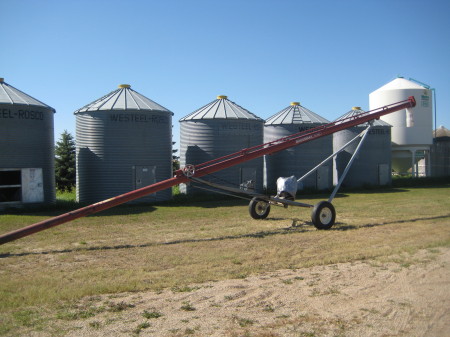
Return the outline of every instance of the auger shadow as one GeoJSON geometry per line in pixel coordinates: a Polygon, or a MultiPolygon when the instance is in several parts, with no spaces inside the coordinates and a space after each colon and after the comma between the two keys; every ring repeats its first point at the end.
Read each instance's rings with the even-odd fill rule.
{"type": "Polygon", "coordinates": [[[360,225],[346,225],[344,224],[337,227],[333,227],[331,230],[340,231],[352,230],[364,228],[369,228],[383,226],[393,224],[397,224],[413,222],[431,220],[450,218],[450,214],[438,216],[430,217],[425,217],[409,219],[392,221],[377,223],[371,223],[360,225]]]}
{"type": "Polygon", "coordinates": [[[126,244],[122,245],[105,246],[83,247],[72,248],[56,250],[51,250],[38,252],[6,253],[0,254],[0,258],[17,257],[35,255],[43,255],[67,253],[78,252],[98,251],[115,250],[126,249],[143,248],[159,246],[163,246],[190,243],[209,242],[247,238],[264,238],[270,236],[306,232],[308,230],[302,226],[296,226],[294,227],[290,227],[282,228],[270,231],[259,231],[259,232],[236,235],[223,236],[200,239],[185,239],[162,242],[156,242],[130,245],[126,244]]]}
{"type": "MultiPolygon", "coordinates": [[[[37,255],[42,255],[59,254],[77,252],[102,251],[112,250],[131,249],[164,246],[188,243],[210,242],[228,240],[233,240],[247,238],[264,238],[279,235],[287,235],[297,233],[311,232],[310,226],[313,226],[312,222],[306,221],[298,221],[298,219],[276,219],[281,220],[293,220],[292,226],[268,231],[262,231],[238,235],[231,235],[199,239],[184,239],[165,242],[155,242],[131,245],[127,244],[121,245],[105,246],[83,247],[72,248],[68,249],[52,250],[38,252],[6,253],[0,254],[0,258],[17,257],[37,255]]],[[[450,218],[450,214],[447,215],[400,220],[378,223],[370,223],[356,226],[338,222],[329,231],[340,231],[355,230],[363,228],[369,228],[383,226],[391,224],[397,224],[411,222],[450,218]]],[[[269,220],[275,220],[271,218],[269,220]]]]}

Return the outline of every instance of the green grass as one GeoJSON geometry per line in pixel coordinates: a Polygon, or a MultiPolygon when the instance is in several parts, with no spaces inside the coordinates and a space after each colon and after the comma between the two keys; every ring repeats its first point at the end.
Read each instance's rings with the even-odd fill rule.
{"type": "Polygon", "coordinates": [[[75,203],[76,199],[76,193],[75,189],[71,191],[59,191],[59,189],[56,193],[56,197],[57,201],[62,201],[71,202],[75,203]]]}
{"type": "Polygon", "coordinates": [[[150,319],[156,319],[161,317],[164,315],[161,313],[156,311],[152,311],[150,312],[145,310],[143,314],[141,315],[145,318],[150,319]]]}
{"type": "MultiPolygon", "coordinates": [[[[26,335],[32,331],[46,331],[50,334],[64,331],[64,320],[91,318],[102,312],[127,310],[131,303],[105,303],[100,307],[93,306],[88,300],[85,306],[72,306],[80,301],[103,294],[168,289],[178,292],[187,292],[195,289],[192,284],[208,281],[235,278],[286,268],[297,269],[310,266],[369,259],[388,259],[391,255],[404,256],[423,248],[450,246],[450,184],[445,182],[422,187],[400,187],[340,193],[333,203],[337,211],[337,224],[330,231],[318,231],[310,224],[310,210],[305,208],[273,208],[267,220],[259,221],[249,218],[246,201],[230,199],[213,199],[177,200],[156,205],[126,205],[68,223],[0,246],[0,335],[26,335]],[[303,224],[297,227],[290,227],[294,218],[300,219],[303,224]]],[[[61,207],[57,206],[38,209],[27,209],[0,215],[0,234],[19,228],[61,213],[61,207]]],[[[77,207],[73,195],[58,196],[58,200],[68,201],[63,208],[65,212],[77,207]]],[[[328,195],[303,195],[299,201],[313,203],[326,199],[328,195]]],[[[401,263],[406,264],[415,263],[406,257],[401,263]]]]}

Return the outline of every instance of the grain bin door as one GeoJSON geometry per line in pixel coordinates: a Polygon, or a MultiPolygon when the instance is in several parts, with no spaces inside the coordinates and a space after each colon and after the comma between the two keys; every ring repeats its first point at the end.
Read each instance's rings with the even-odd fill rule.
{"type": "Polygon", "coordinates": [[[322,190],[327,189],[330,187],[329,184],[329,167],[327,166],[320,166],[317,170],[317,180],[316,185],[318,190],[322,190]]]}
{"type": "Polygon", "coordinates": [[[390,181],[389,180],[390,177],[389,166],[388,164],[379,164],[378,167],[379,181],[379,185],[388,185],[390,181]]]}
{"type": "Polygon", "coordinates": [[[256,180],[256,169],[252,168],[241,168],[240,171],[240,188],[244,190],[248,190],[253,191],[255,190],[256,180]]]}
{"type": "Polygon", "coordinates": [[[43,176],[42,168],[26,168],[21,170],[22,188],[22,201],[25,203],[35,203],[44,202],[43,176]]]}
{"type": "Polygon", "coordinates": [[[139,189],[146,186],[153,184],[156,182],[155,175],[156,170],[156,166],[135,166],[134,169],[135,185],[135,189],[139,189]]]}

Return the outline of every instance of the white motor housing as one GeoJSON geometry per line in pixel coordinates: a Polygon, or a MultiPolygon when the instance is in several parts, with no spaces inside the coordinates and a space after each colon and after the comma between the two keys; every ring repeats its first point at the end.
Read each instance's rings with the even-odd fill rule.
{"type": "Polygon", "coordinates": [[[295,196],[297,192],[297,180],[295,176],[292,176],[288,177],[279,177],[277,180],[277,197],[293,200],[295,199],[295,196]]]}

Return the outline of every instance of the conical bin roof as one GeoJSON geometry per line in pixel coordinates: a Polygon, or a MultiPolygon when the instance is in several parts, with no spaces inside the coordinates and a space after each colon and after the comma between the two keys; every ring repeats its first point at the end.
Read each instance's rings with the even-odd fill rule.
{"type": "MultiPolygon", "coordinates": [[[[340,121],[348,118],[355,117],[363,113],[365,113],[366,112],[360,108],[362,107],[353,107],[351,110],[335,120],[335,122],[339,122],[340,121]]],[[[379,119],[374,119],[373,122],[372,126],[391,126],[390,124],[384,121],[379,119]]],[[[360,127],[364,126],[364,127],[368,126],[368,122],[363,123],[358,125],[360,127]]]]}
{"type": "Polygon", "coordinates": [[[188,115],[179,120],[181,121],[195,120],[214,119],[237,119],[254,120],[258,120],[262,121],[262,119],[257,116],[234,102],[228,100],[227,96],[222,95],[217,97],[217,99],[211,102],[200,108],[188,115]]]}
{"type": "Polygon", "coordinates": [[[329,121],[308,109],[302,106],[301,106],[299,102],[292,102],[289,106],[274,115],[270,117],[266,120],[265,125],[289,125],[293,124],[316,123],[325,124],[329,123],[329,121]]]}
{"type": "Polygon", "coordinates": [[[148,98],[133,90],[130,85],[124,84],[120,84],[119,88],[96,100],[75,111],[74,113],[99,111],[120,110],[124,110],[165,111],[170,112],[169,110],[148,98]]]}
{"type": "Polygon", "coordinates": [[[450,138],[450,130],[441,125],[441,126],[437,128],[437,129],[433,131],[433,136],[436,138],[442,138],[447,137],[445,138],[450,138]]]}
{"type": "Polygon", "coordinates": [[[55,109],[38,100],[34,98],[14,87],[6,83],[3,78],[0,78],[0,104],[12,104],[32,106],[37,106],[52,110],[55,113],[55,109]]]}

